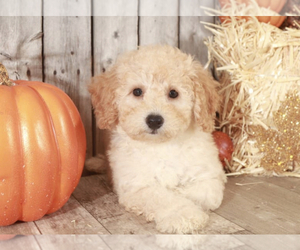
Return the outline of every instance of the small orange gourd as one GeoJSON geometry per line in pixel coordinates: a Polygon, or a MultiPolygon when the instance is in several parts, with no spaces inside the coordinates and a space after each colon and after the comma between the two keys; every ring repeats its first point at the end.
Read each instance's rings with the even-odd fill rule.
{"type": "MultiPolygon", "coordinates": [[[[260,7],[269,8],[273,11],[277,13],[279,13],[285,4],[287,0],[255,0],[260,7]]],[[[286,17],[284,16],[256,16],[256,17],[260,22],[269,23],[274,26],[279,27],[284,21],[286,17]]],[[[219,2],[221,6],[222,7],[226,5],[230,5],[232,0],[219,0],[219,2]]],[[[243,3],[247,4],[252,2],[249,0],[235,0],[236,3],[243,3]]],[[[223,22],[227,20],[231,18],[228,16],[219,16],[221,22],[223,22]]],[[[249,17],[247,16],[236,16],[236,18],[240,18],[249,19],[249,17]]]]}
{"type": "Polygon", "coordinates": [[[41,82],[19,80],[15,81],[9,80],[6,69],[0,63],[0,226],[10,225],[19,220],[24,221],[31,221],[39,219],[45,215],[56,211],[64,205],[77,185],[81,176],[85,159],[86,143],[85,131],[79,113],[71,99],[60,88],[41,82]]]}
{"type": "MultiPolygon", "coordinates": [[[[260,7],[270,8],[272,10],[278,13],[279,13],[285,4],[286,2],[286,0],[255,0],[260,7]]],[[[231,0],[219,0],[219,2],[221,6],[222,7],[227,4],[231,4],[230,3],[231,0]]],[[[238,3],[243,3],[247,4],[251,1],[249,0],[234,0],[238,3]]]]}
{"type": "MultiPolygon", "coordinates": [[[[279,27],[283,23],[286,18],[286,16],[256,16],[257,20],[260,22],[268,23],[274,26],[279,27]]],[[[227,20],[230,20],[231,17],[229,16],[219,16],[220,21],[223,22],[227,20]]],[[[252,17],[246,16],[236,16],[234,17],[238,19],[242,18],[247,20],[252,17]]]]}

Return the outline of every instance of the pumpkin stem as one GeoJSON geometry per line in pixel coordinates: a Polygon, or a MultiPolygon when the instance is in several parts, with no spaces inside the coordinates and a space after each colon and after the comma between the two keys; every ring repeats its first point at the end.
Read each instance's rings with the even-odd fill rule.
{"type": "Polygon", "coordinates": [[[12,86],[15,85],[9,78],[9,77],[8,73],[6,69],[2,63],[0,63],[0,85],[12,86]]]}

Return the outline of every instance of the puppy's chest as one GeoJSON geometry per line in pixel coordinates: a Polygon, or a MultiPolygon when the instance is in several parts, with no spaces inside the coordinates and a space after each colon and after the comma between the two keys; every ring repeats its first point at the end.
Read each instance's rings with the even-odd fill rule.
{"type": "Polygon", "coordinates": [[[165,145],[163,146],[159,145],[157,146],[153,146],[133,149],[137,158],[133,157],[135,162],[134,165],[139,164],[139,168],[138,173],[144,176],[143,177],[147,176],[149,181],[157,182],[164,186],[171,188],[181,185],[191,180],[198,173],[197,168],[194,161],[197,161],[197,156],[193,157],[193,150],[187,148],[183,146],[173,145],[165,145]]]}

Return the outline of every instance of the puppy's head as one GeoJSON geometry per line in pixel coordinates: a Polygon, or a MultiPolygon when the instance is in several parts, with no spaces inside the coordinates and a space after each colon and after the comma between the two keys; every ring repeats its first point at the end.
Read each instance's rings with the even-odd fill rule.
{"type": "Polygon", "coordinates": [[[111,129],[117,126],[121,128],[132,138],[138,140],[165,141],[172,138],[185,131],[192,126],[199,126],[204,132],[212,132],[214,128],[214,117],[219,98],[216,89],[217,84],[203,67],[190,56],[185,54],[178,49],[170,46],[144,46],[138,50],[127,53],[120,57],[115,64],[107,71],[99,76],[95,77],[89,87],[97,120],[97,124],[100,128],[107,129],[111,129]]]}

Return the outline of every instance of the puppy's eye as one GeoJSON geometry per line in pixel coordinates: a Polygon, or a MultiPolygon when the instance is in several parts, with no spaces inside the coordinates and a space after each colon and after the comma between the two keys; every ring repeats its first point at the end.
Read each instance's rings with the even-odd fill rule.
{"type": "Polygon", "coordinates": [[[141,96],[143,92],[142,89],[138,88],[137,88],[133,90],[133,95],[139,97],[137,96],[141,96]]]}
{"type": "Polygon", "coordinates": [[[179,94],[178,93],[176,90],[171,90],[169,93],[169,97],[175,99],[173,98],[177,98],[179,94]]]}

